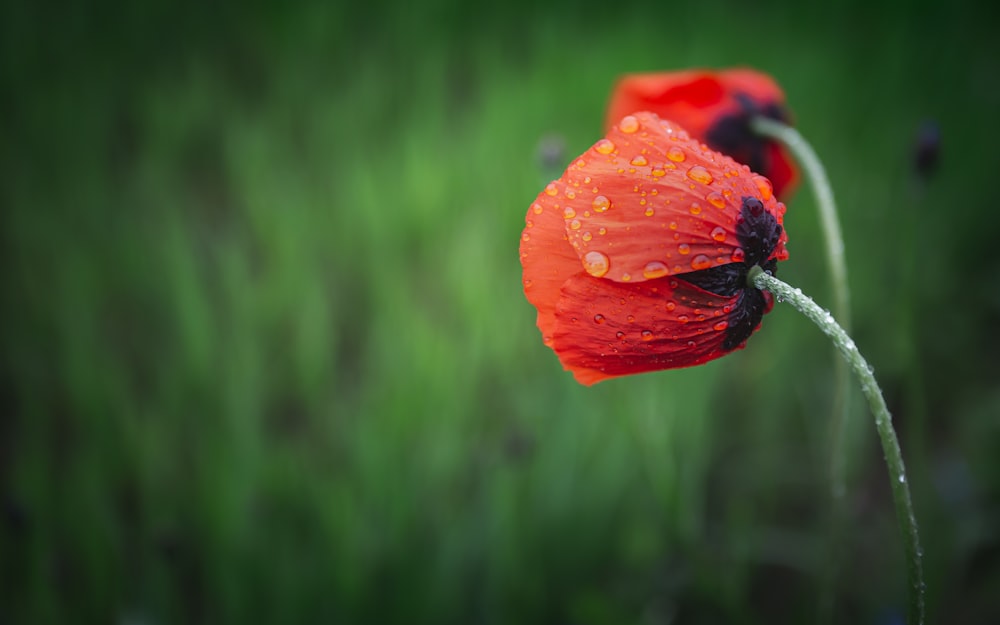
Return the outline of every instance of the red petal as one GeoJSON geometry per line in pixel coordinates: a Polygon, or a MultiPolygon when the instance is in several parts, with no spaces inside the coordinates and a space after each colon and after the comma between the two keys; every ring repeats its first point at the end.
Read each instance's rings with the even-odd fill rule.
{"type": "Polygon", "coordinates": [[[714,73],[698,70],[692,71],[626,75],[619,80],[613,91],[607,114],[607,127],[613,127],[622,117],[641,111],[652,111],[659,114],[669,112],[665,117],[680,123],[690,132],[698,136],[712,123],[720,105],[729,107],[724,87],[714,73]]]}
{"type": "Polygon", "coordinates": [[[556,193],[556,188],[565,186],[557,181],[548,185],[531,205],[526,216],[526,226],[523,232],[520,247],[520,257],[523,269],[523,284],[526,297],[538,309],[537,322],[546,343],[550,343],[556,304],[562,284],[571,276],[582,271],[581,260],[568,241],[561,203],[563,199],[561,192],[556,193]]]}
{"type": "Polygon", "coordinates": [[[678,279],[666,278],[635,284],[623,284],[579,274],[564,283],[555,316],[556,322],[551,345],[565,368],[571,371],[580,383],[590,385],[610,377],[698,365],[728,354],[722,348],[727,326],[726,319],[738,297],[725,298],[702,290],[678,279]]]}
{"type": "Polygon", "coordinates": [[[775,103],[782,104],[786,101],[784,94],[779,86],[770,76],[754,70],[743,68],[722,71],[718,73],[718,78],[726,91],[730,94],[741,93],[749,96],[758,103],[775,103]]]}
{"type": "MultiPolygon", "coordinates": [[[[592,275],[622,282],[635,282],[704,269],[740,260],[735,228],[743,197],[758,197],[781,224],[784,206],[774,199],[769,182],[728,158],[688,138],[682,129],[647,112],[626,117],[568,169],[554,190],[564,201],[562,208],[568,240],[592,275]],[[598,271],[591,270],[590,260],[598,261],[598,271]]],[[[784,255],[784,235],[774,254],[784,255]]]]}

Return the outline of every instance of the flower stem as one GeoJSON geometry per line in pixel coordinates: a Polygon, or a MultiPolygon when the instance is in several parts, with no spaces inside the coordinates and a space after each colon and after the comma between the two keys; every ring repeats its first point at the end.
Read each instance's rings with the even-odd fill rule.
{"type": "MultiPolygon", "coordinates": [[[[824,235],[828,268],[830,273],[833,293],[833,313],[848,333],[851,329],[850,295],[842,236],[832,189],[822,163],[810,145],[796,129],[773,119],[755,116],[751,121],[752,129],[759,134],[779,141],[793,153],[804,169],[813,189],[824,235]]],[[[835,389],[832,412],[831,431],[830,482],[833,505],[836,509],[845,492],[845,443],[850,404],[846,363],[837,357],[834,367],[835,389]]]]}
{"type": "Polygon", "coordinates": [[[812,185],[815,195],[825,241],[828,264],[832,281],[834,312],[844,328],[850,332],[850,299],[843,241],[832,189],[822,163],[810,145],[795,128],[769,118],[755,116],[751,123],[753,130],[760,134],[774,139],[785,145],[802,165],[812,185]]]}
{"type": "Polygon", "coordinates": [[[907,622],[913,625],[922,625],[924,621],[924,587],[922,567],[922,550],[901,452],[888,409],[872,369],[858,350],[854,342],[831,315],[798,289],[783,282],[756,266],[749,273],[747,280],[756,288],[769,291],[780,301],[788,302],[812,321],[832,340],[858,379],[872,412],[889,471],[891,488],[898,522],[903,539],[907,566],[908,588],[908,609],[907,622]]]}

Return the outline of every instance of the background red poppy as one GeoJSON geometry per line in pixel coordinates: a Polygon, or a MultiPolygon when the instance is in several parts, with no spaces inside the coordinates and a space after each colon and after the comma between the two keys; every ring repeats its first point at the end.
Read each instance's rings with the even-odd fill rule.
{"type": "Polygon", "coordinates": [[[789,122],[783,91],[769,75],[750,69],[731,69],[722,71],[695,70],[624,75],[615,84],[607,109],[606,126],[610,128],[624,116],[639,111],[648,110],[677,123],[697,139],[747,165],[770,179],[778,196],[783,198],[793,190],[798,178],[797,169],[791,157],[783,147],[773,141],[760,138],[748,126],[751,115],[761,115],[789,122]]]}

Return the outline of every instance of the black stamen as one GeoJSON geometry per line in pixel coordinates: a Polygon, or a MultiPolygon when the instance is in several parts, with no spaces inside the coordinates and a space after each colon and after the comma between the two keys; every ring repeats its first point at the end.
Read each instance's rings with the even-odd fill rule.
{"type": "Polygon", "coordinates": [[[722,349],[731,350],[743,343],[760,323],[768,303],[762,291],[747,285],[747,274],[753,266],[758,265],[772,274],[776,273],[776,260],[770,258],[783,230],[775,216],[765,209],[763,204],[758,198],[746,196],[743,201],[736,229],[737,239],[744,251],[744,262],[731,263],[677,276],[698,287],[721,296],[730,297],[738,294],[737,302],[730,314],[722,349]]]}

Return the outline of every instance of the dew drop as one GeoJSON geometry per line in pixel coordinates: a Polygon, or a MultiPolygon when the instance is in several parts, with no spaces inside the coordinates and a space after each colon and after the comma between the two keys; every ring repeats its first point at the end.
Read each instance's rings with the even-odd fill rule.
{"type": "Polygon", "coordinates": [[[631,165],[636,166],[644,166],[648,164],[647,159],[642,155],[636,155],[630,162],[631,165]]]}
{"type": "Polygon", "coordinates": [[[534,203],[532,207],[533,212],[536,214],[540,214],[543,212],[543,208],[541,204],[538,203],[534,203]]]}
{"type": "Polygon", "coordinates": [[[728,322],[726,321],[721,321],[713,325],[714,330],[718,331],[722,331],[726,329],[728,326],[728,322]]]}
{"type": "Polygon", "coordinates": [[[573,207],[567,206],[564,210],[564,218],[568,220],[568,219],[572,219],[576,217],[576,213],[573,207]]]}
{"type": "Polygon", "coordinates": [[[686,255],[690,253],[690,246],[687,244],[683,244],[683,243],[678,246],[678,252],[683,255],[686,255]]]}
{"type": "Polygon", "coordinates": [[[591,232],[587,231],[586,231],[582,233],[581,237],[583,241],[589,241],[593,239],[591,232]]]}
{"type": "Polygon", "coordinates": [[[596,212],[604,212],[609,209],[611,204],[609,199],[603,195],[599,195],[594,198],[592,205],[596,212]]]}
{"type": "Polygon", "coordinates": [[[602,277],[608,272],[610,264],[607,256],[601,252],[595,251],[590,251],[583,257],[583,266],[587,273],[595,277],[602,277]]]}
{"type": "Polygon", "coordinates": [[[527,232],[523,232],[522,235],[522,240],[526,242],[530,240],[530,236],[527,232]]]}
{"type": "Polygon", "coordinates": [[[595,314],[593,319],[595,323],[599,324],[603,324],[605,320],[605,317],[601,314],[595,314]]]}
{"type": "Polygon", "coordinates": [[[575,199],[576,196],[574,191],[571,189],[567,188],[565,192],[565,196],[569,199],[575,199]]]}
{"type": "Polygon", "coordinates": [[[549,183],[545,189],[545,193],[550,196],[554,196],[557,195],[558,191],[555,183],[549,183]]]}
{"type": "Polygon", "coordinates": [[[689,212],[693,215],[699,215],[702,211],[701,205],[694,201],[689,208],[689,212]]]}
{"type": "Polygon", "coordinates": [[[669,224],[669,228],[672,230],[677,230],[678,226],[679,225],[675,222],[670,222],[669,224]]]}
{"type": "Polygon", "coordinates": [[[641,330],[641,339],[644,341],[651,341],[654,337],[653,333],[651,331],[647,330],[643,330],[642,332],[641,330]]]}
{"type": "Polygon", "coordinates": [[[733,250],[731,257],[732,262],[740,263],[738,262],[744,262],[745,258],[745,251],[741,248],[738,247],[733,250]]]}
{"type": "Polygon", "coordinates": [[[607,233],[607,229],[605,227],[601,227],[600,229],[599,227],[598,234],[600,235],[604,235],[607,233]]]}
{"type": "Polygon", "coordinates": [[[696,270],[701,270],[709,268],[711,265],[711,261],[707,256],[703,254],[699,254],[692,259],[691,263],[691,267],[696,270]]]}
{"type": "Polygon", "coordinates": [[[687,323],[689,320],[688,316],[684,315],[678,315],[677,320],[681,323],[687,323]]]}
{"type": "Polygon", "coordinates": [[[706,196],[706,200],[712,205],[720,209],[724,209],[726,205],[725,197],[719,192],[713,191],[706,196]]]}
{"type": "Polygon", "coordinates": [[[625,333],[621,331],[617,331],[619,332],[616,332],[616,338],[621,339],[623,339],[625,335],[625,333]]]}
{"type": "Polygon", "coordinates": [[[663,168],[659,167],[654,167],[651,171],[651,175],[655,177],[662,177],[664,176],[666,172],[663,168]]]}
{"type": "Polygon", "coordinates": [[[573,219],[569,224],[571,229],[574,230],[579,230],[581,226],[581,222],[577,219],[573,219]]]}
{"type": "Polygon", "coordinates": [[[635,322],[635,318],[633,315],[629,315],[626,317],[626,321],[629,323],[633,323],[635,322]]]}
{"type": "Polygon", "coordinates": [[[687,158],[683,150],[676,146],[672,146],[667,152],[667,158],[672,161],[677,162],[682,162],[687,158]]]}
{"type": "Polygon", "coordinates": [[[636,117],[629,115],[620,120],[619,127],[622,132],[628,134],[635,133],[639,128],[639,123],[636,117]]]}
{"type": "Polygon", "coordinates": [[[669,268],[665,263],[658,261],[651,261],[645,265],[643,272],[643,276],[648,279],[656,279],[669,274],[669,268]]]}
{"type": "Polygon", "coordinates": [[[710,184],[714,179],[712,175],[705,167],[699,166],[693,166],[687,172],[687,177],[692,180],[704,184],[710,184]]]}
{"type": "Polygon", "coordinates": [[[768,179],[759,175],[754,175],[752,178],[760,193],[763,200],[770,200],[773,194],[773,187],[768,179]]]}
{"type": "Polygon", "coordinates": [[[629,282],[631,279],[631,275],[628,273],[623,273],[620,278],[620,281],[625,282],[629,282]]]}
{"type": "Polygon", "coordinates": [[[722,242],[726,239],[726,231],[722,227],[718,226],[711,231],[711,236],[715,241],[722,242]]]}
{"type": "Polygon", "coordinates": [[[650,206],[649,208],[648,206],[644,212],[645,216],[650,217],[654,216],[654,209],[650,206]]]}
{"type": "Polygon", "coordinates": [[[613,142],[607,139],[602,139],[595,144],[594,148],[598,153],[606,155],[612,153],[616,147],[613,142]]]}
{"type": "Polygon", "coordinates": [[[672,312],[676,308],[676,304],[674,301],[670,300],[668,301],[667,301],[665,305],[666,309],[668,312],[672,312]]]}

